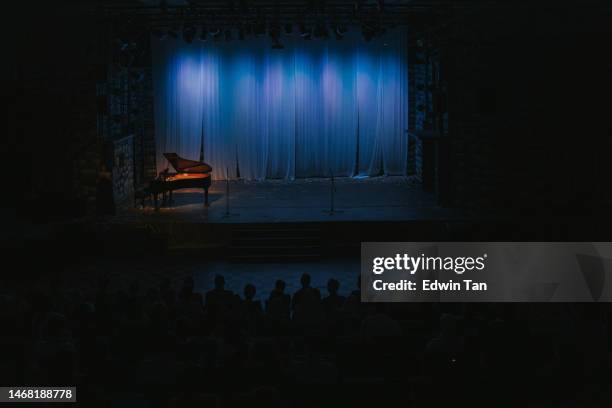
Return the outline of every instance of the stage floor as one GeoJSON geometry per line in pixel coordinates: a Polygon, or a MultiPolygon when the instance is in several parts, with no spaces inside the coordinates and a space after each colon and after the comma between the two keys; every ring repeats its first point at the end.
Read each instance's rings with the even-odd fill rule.
{"type": "Polygon", "coordinates": [[[303,179],[291,181],[230,181],[229,217],[227,214],[226,181],[214,181],[209,191],[209,208],[203,207],[203,191],[196,189],[187,189],[174,192],[174,199],[172,204],[155,211],[152,203],[148,201],[144,209],[130,209],[118,215],[133,220],[141,219],[162,221],[167,220],[220,223],[258,223],[299,222],[352,221],[377,221],[443,219],[454,219],[460,215],[455,211],[439,207],[436,203],[434,195],[423,191],[420,184],[412,178],[404,177],[376,177],[363,179],[347,178],[336,178],[335,183],[335,213],[330,215],[331,195],[331,179],[303,179]]]}

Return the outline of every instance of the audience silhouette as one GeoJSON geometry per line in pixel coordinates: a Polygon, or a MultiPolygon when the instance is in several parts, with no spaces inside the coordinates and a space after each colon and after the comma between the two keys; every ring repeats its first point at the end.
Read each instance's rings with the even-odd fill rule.
{"type": "Polygon", "coordinates": [[[323,299],[323,307],[327,315],[335,313],[341,309],[344,305],[346,298],[338,294],[340,286],[340,282],[337,280],[332,278],[327,282],[327,287],[329,295],[323,299]]]}
{"type": "Polygon", "coordinates": [[[291,311],[291,300],[290,295],[284,293],[286,283],[282,280],[276,280],[275,287],[271,292],[268,299],[266,308],[269,316],[277,320],[289,320],[291,311]]]}
{"type": "Polygon", "coordinates": [[[292,301],[292,309],[294,312],[303,304],[313,304],[321,300],[321,296],[319,290],[310,286],[311,282],[311,278],[309,274],[305,273],[301,276],[300,282],[302,286],[294,295],[292,301]]]}
{"type": "Polygon", "coordinates": [[[545,320],[556,332],[538,322],[534,315],[525,323],[523,314],[487,305],[466,309],[456,305],[361,304],[359,294],[360,280],[347,298],[340,294],[340,282],[332,278],[327,283],[328,294],[324,299],[306,272],[300,278],[301,288],[291,296],[285,292],[286,282],[277,279],[263,309],[254,284],[244,286],[242,297],[226,289],[224,276],[215,275],[213,287],[203,299],[191,277],[182,280],[178,292],[169,278],[150,288],[144,288],[142,282],[130,282],[125,289],[113,289],[113,282],[104,276],[92,293],[63,288],[61,284],[50,288],[28,288],[19,296],[0,295],[0,342],[6,348],[16,351],[0,355],[0,379],[6,384],[76,384],[80,391],[79,399],[87,406],[104,406],[104,391],[121,389],[133,407],[212,406],[241,406],[252,403],[274,406],[318,406],[316,401],[299,400],[311,396],[287,391],[308,384],[342,385],[358,393],[362,381],[394,384],[392,379],[428,377],[429,384],[448,379],[467,378],[487,382],[486,372],[508,379],[521,375],[532,382],[559,373],[588,376],[592,382],[594,373],[606,380],[609,375],[609,360],[605,358],[610,318],[585,307],[576,307],[554,319],[545,320]],[[559,332],[577,338],[569,327],[580,327],[592,340],[582,340],[582,346],[590,347],[588,359],[580,359],[568,340],[562,341],[559,332]],[[538,372],[525,370],[531,358],[544,368],[538,372]],[[117,384],[131,384],[122,388],[117,384]]]}

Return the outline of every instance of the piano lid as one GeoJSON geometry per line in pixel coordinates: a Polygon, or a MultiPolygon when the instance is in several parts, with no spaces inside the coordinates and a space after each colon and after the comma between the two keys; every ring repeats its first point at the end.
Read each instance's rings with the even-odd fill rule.
{"type": "Polygon", "coordinates": [[[177,173],[209,173],[213,170],[211,166],[203,162],[186,159],[181,157],[175,153],[163,153],[164,157],[168,160],[177,173]]]}

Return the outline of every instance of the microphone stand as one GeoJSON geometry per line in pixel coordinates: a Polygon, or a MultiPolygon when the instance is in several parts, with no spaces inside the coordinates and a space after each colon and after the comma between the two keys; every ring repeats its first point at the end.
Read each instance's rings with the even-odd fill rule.
{"type": "Polygon", "coordinates": [[[229,167],[227,167],[226,170],[226,209],[225,214],[221,217],[224,218],[230,218],[233,216],[239,216],[239,214],[235,213],[234,214],[230,213],[230,192],[229,171],[229,167]]]}

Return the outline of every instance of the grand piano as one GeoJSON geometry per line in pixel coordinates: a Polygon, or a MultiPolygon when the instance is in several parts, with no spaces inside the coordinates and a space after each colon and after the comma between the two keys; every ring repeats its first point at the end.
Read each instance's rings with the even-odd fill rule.
{"type": "Polygon", "coordinates": [[[174,153],[163,153],[164,156],[177,173],[170,173],[168,168],[161,172],[157,178],[150,183],[149,191],[153,196],[155,203],[155,209],[159,208],[158,201],[158,197],[161,193],[165,202],[167,192],[171,203],[172,199],[172,191],[187,188],[202,188],[204,191],[204,205],[208,207],[208,190],[211,184],[211,177],[212,167],[204,162],[185,159],[174,153]]]}

